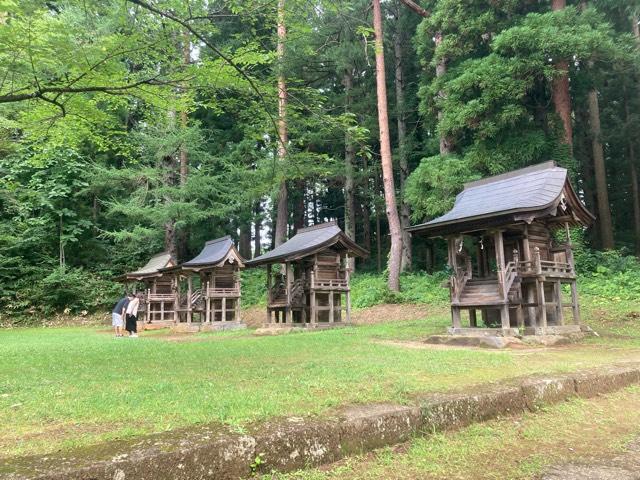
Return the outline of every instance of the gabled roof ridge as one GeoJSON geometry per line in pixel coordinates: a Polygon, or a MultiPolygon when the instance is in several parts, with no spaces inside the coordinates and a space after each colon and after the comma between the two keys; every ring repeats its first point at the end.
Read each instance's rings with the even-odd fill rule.
{"type": "Polygon", "coordinates": [[[155,258],[160,257],[167,255],[171,258],[169,259],[173,259],[173,257],[170,252],[166,251],[165,251],[158,253],[149,258],[149,261],[147,262],[148,264],[150,260],[155,258]]]}
{"type": "Polygon", "coordinates": [[[267,263],[275,263],[287,258],[310,255],[319,250],[330,247],[339,242],[347,249],[354,253],[357,256],[365,256],[369,254],[366,250],[359,246],[342,231],[335,221],[324,223],[301,229],[290,239],[271,250],[257,257],[246,262],[246,266],[255,266],[267,263]],[[316,234],[309,235],[308,232],[316,232],[316,234]]]}
{"type": "Polygon", "coordinates": [[[300,228],[297,230],[296,235],[298,234],[321,229],[326,228],[333,226],[337,226],[337,222],[335,220],[331,220],[331,221],[321,223],[306,227],[300,228]]]}
{"type": "Polygon", "coordinates": [[[543,171],[558,167],[558,166],[554,160],[550,160],[542,163],[525,167],[515,170],[487,177],[477,180],[465,183],[464,184],[464,188],[465,190],[510,179],[536,172],[537,171],[543,171]]]}
{"type": "Polygon", "coordinates": [[[227,235],[216,239],[210,240],[205,242],[205,245],[208,245],[218,243],[227,240],[231,240],[231,236],[229,235],[227,235]]]}

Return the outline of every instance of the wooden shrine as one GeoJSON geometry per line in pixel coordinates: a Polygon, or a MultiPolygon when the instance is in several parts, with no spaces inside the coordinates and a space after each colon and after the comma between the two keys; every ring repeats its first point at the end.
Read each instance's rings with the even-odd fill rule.
{"type": "Polygon", "coordinates": [[[267,321],[265,327],[292,326],[314,328],[342,325],[350,322],[350,314],[349,257],[364,257],[369,253],[360,247],[343,232],[334,221],[300,229],[297,234],[286,242],[261,256],[246,262],[248,267],[267,265],[267,321]]]}
{"type": "Polygon", "coordinates": [[[207,242],[200,253],[193,259],[171,268],[164,269],[163,273],[172,276],[177,287],[177,306],[174,320],[176,329],[187,331],[204,329],[235,328],[243,327],[241,320],[240,300],[241,296],[240,283],[240,269],[244,267],[244,260],[238,252],[230,236],[226,236],[207,242]]]}
{"type": "Polygon", "coordinates": [[[491,332],[502,335],[564,333],[580,330],[580,313],[576,282],[576,275],[569,231],[570,227],[591,225],[595,217],[584,207],[571,185],[565,168],[558,167],[553,161],[464,184],[464,190],[457,196],[453,209],[444,215],[421,225],[410,227],[410,232],[431,237],[444,237],[448,243],[448,261],[451,271],[449,283],[453,327],[449,331],[454,334],[484,334],[491,332]],[[563,302],[563,285],[569,285],[571,302],[563,302]],[[468,326],[462,325],[462,314],[468,311],[468,326]],[[564,310],[570,308],[571,319],[564,310]]]}
{"type": "Polygon", "coordinates": [[[156,326],[173,324],[176,311],[177,291],[174,276],[163,273],[162,270],[176,265],[175,259],[168,252],[163,252],[152,257],[141,269],[122,275],[116,279],[127,284],[132,284],[132,290],[135,294],[140,283],[144,284],[144,295],[139,310],[138,319],[148,324],[155,324],[156,326]]]}

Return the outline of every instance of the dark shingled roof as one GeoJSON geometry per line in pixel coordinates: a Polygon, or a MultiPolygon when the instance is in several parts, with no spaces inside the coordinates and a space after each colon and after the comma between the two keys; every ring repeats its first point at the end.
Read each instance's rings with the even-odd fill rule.
{"type": "Polygon", "coordinates": [[[229,252],[230,249],[234,248],[233,242],[230,236],[227,236],[206,242],[204,247],[198,255],[192,259],[182,264],[181,267],[192,267],[217,264],[223,260],[229,252]]]}
{"type": "Polygon", "coordinates": [[[361,257],[369,255],[367,251],[358,245],[345,234],[335,222],[329,222],[310,227],[299,229],[297,234],[286,242],[272,250],[260,256],[246,262],[247,266],[256,266],[266,264],[298,259],[302,257],[314,254],[326,248],[337,244],[341,248],[349,251],[352,255],[361,257]]]}
{"type": "Polygon", "coordinates": [[[465,184],[464,189],[456,198],[454,208],[442,216],[428,222],[411,227],[407,230],[425,233],[435,233],[449,225],[448,230],[453,231],[452,225],[468,223],[475,220],[509,216],[508,220],[515,220],[513,214],[533,213],[542,211],[557,204],[561,199],[566,186],[583,211],[578,213],[585,219],[592,216],[577,199],[568,181],[567,170],[550,161],[537,165],[490,177],[465,184]]]}

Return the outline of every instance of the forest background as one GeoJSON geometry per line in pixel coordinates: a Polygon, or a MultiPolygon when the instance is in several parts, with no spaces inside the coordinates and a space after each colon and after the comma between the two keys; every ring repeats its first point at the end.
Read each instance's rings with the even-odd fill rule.
{"type": "MultiPolygon", "coordinates": [[[[640,267],[632,255],[640,255],[640,200],[638,176],[640,145],[640,69],[638,17],[640,6],[635,0],[447,0],[413,1],[263,0],[64,0],[60,1],[0,0],[0,308],[11,323],[31,322],[56,312],[91,312],[107,307],[123,290],[112,277],[140,266],[153,254],[167,249],[181,261],[193,257],[207,240],[229,234],[247,259],[278,245],[301,227],[334,219],[372,255],[355,266],[358,272],[377,273],[390,281],[379,296],[393,302],[398,271],[438,271],[445,267],[442,243],[410,237],[399,229],[446,212],[464,182],[552,159],[568,169],[583,201],[598,219],[591,229],[573,232],[580,272],[614,296],[640,290],[640,267]],[[388,108],[383,111],[375,67],[385,69],[388,108]],[[390,154],[386,153],[380,112],[387,114],[390,154]],[[403,249],[396,266],[391,245],[398,236],[403,249]],[[373,24],[377,6],[381,8],[379,37],[373,24]]],[[[420,281],[434,283],[442,278],[425,276],[420,281]]],[[[248,283],[263,281],[248,274],[248,283]]]]}

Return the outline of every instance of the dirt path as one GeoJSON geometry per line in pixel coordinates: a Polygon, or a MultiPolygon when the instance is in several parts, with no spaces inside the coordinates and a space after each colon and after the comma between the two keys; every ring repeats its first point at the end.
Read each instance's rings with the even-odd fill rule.
{"type": "Polygon", "coordinates": [[[612,456],[592,462],[573,464],[566,464],[553,467],[543,476],[543,480],[636,480],[640,479],[640,436],[630,444],[625,452],[621,454],[612,456]]]}

